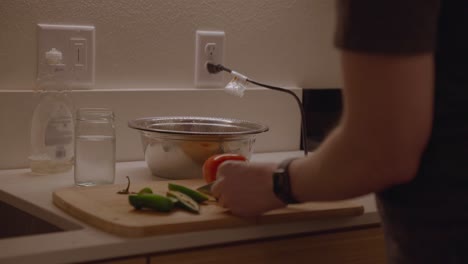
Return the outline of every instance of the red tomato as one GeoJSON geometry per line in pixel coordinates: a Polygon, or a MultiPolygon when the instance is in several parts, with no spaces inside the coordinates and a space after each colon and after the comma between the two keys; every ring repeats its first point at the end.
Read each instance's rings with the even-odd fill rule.
{"type": "Polygon", "coordinates": [[[217,168],[218,170],[219,165],[225,161],[229,160],[233,160],[246,161],[247,159],[243,156],[239,154],[236,154],[227,153],[223,154],[220,154],[214,155],[210,157],[204,162],[202,170],[203,170],[203,176],[206,182],[209,183],[216,180],[217,168]]]}

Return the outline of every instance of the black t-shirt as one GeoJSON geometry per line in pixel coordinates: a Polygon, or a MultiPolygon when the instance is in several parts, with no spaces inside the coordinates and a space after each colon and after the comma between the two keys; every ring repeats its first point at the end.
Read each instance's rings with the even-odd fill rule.
{"type": "Polygon", "coordinates": [[[376,195],[387,241],[387,251],[390,263],[468,263],[468,0],[338,0],[338,17],[335,44],[339,49],[357,52],[371,52],[389,54],[414,54],[431,52],[435,53],[435,93],[433,125],[430,139],[422,157],[418,173],[413,182],[392,187],[376,195]]]}

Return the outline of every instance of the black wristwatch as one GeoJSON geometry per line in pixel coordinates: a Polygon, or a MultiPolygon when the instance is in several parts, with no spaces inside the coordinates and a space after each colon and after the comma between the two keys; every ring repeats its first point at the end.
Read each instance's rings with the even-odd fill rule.
{"type": "Polygon", "coordinates": [[[276,169],[273,174],[273,190],[276,196],[282,201],[287,204],[300,203],[293,197],[291,189],[289,171],[288,171],[290,163],[297,158],[291,158],[285,160],[280,163],[276,169]]]}

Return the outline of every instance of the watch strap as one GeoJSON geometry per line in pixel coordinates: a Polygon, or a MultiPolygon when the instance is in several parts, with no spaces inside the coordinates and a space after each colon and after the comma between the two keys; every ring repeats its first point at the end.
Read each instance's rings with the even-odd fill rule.
{"type": "Polygon", "coordinates": [[[294,197],[292,193],[291,186],[289,171],[289,166],[291,162],[298,158],[290,158],[281,162],[273,174],[273,190],[276,196],[282,201],[287,204],[299,203],[299,201],[294,197]]]}

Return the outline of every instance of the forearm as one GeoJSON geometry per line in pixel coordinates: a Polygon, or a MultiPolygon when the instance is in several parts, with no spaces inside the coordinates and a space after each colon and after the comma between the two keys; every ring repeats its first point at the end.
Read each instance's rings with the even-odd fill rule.
{"type": "Polygon", "coordinates": [[[389,174],[396,173],[392,169],[385,165],[384,155],[377,153],[372,153],[372,149],[366,149],[367,143],[354,139],[347,135],[342,126],[338,126],[316,152],[312,153],[307,157],[293,162],[290,166],[291,183],[294,196],[300,201],[341,200],[366,194],[380,190],[395,183],[389,174]],[[386,166],[388,170],[384,170],[386,166]]]}
{"type": "Polygon", "coordinates": [[[299,201],[343,199],[381,190],[389,186],[410,181],[416,174],[419,164],[419,160],[430,135],[432,119],[433,79],[433,54],[425,54],[410,56],[385,56],[343,52],[342,59],[344,82],[344,109],[341,121],[337,127],[314,153],[305,158],[293,162],[290,167],[292,190],[299,201]]]}

